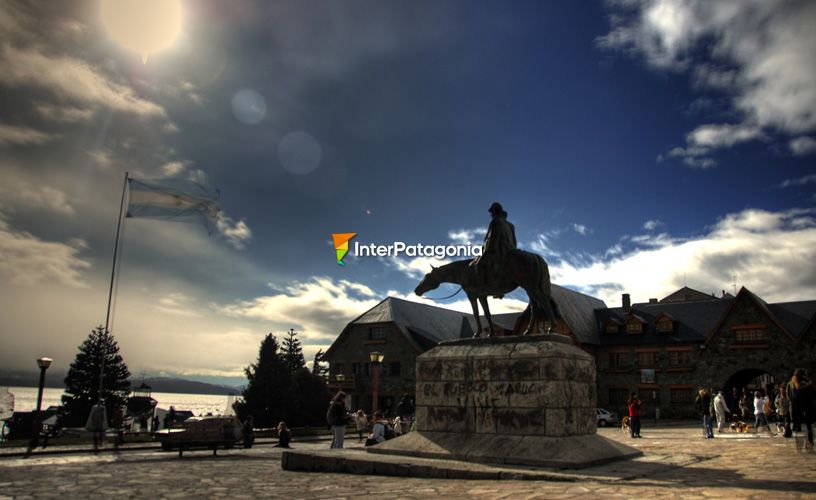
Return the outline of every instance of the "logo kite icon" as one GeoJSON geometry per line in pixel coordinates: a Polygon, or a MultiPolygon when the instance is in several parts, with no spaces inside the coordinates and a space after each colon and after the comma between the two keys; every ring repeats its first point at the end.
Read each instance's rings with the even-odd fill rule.
{"type": "Polygon", "coordinates": [[[356,233],[333,233],[332,236],[335,248],[336,248],[336,256],[338,265],[345,265],[342,259],[344,258],[348,251],[349,246],[348,245],[349,240],[356,236],[356,233]]]}

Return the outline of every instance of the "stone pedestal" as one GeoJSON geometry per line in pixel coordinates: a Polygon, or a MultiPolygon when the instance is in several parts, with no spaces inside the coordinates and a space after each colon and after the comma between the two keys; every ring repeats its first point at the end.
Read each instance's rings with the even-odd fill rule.
{"type": "Polygon", "coordinates": [[[417,358],[416,431],[370,448],[371,453],[393,453],[427,457],[498,463],[563,467],[579,467],[640,455],[639,451],[596,435],[596,383],[593,357],[572,344],[569,338],[556,334],[542,336],[506,337],[491,339],[470,339],[444,343],[417,358]]]}

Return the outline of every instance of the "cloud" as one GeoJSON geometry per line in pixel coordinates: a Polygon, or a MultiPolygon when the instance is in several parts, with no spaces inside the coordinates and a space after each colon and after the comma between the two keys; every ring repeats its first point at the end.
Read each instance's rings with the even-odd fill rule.
{"type": "Polygon", "coordinates": [[[8,45],[4,45],[0,54],[0,83],[11,86],[32,86],[46,89],[65,100],[76,100],[89,104],[95,104],[125,112],[146,116],[166,116],[162,107],[148,100],[138,97],[130,87],[111,81],[84,61],[73,57],[47,55],[30,49],[18,49],[8,45]]]}
{"type": "Polygon", "coordinates": [[[289,325],[302,332],[302,338],[312,341],[330,342],[337,336],[347,323],[381,301],[384,297],[375,297],[375,293],[365,285],[352,283],[346,280],[335,281],[327,277],[314,277],[306,281],[293,283],[278,293],[267,295],[221,307],[220,311],[232,317],[254,318],[274,322],[281,325],[289,325]]]}
{"type": "Polygon", "coordinates": [[[228,243],[237,249],[244,249],[246,245],[252,238],[252,232],[243,219],[236,222],[232,219],[221,212],[216,221],[216,226],[221,235],[225,237],[228,243]]]}
{"type": "Polygon", "coordinates": [[[29,209],[49,211],[61,215],[73,215],[75,211],[73,206],[68,201],[68,197],[65,192],[46,185],[34,186],[26,182],[7,175],[0,185],[0,194],[3,200],[0,204],[0,208],[13,212],[22,207],[29,209]]]}
{"type": "Polygon", "coordinates": [[[787,301],[810,299],[816,294],[816,269],[812,264],[816,259],[816,210],[795,209],[781,212],[749,209],[723,217],[700,236],[680,239],[665,233],[624,238],[614,251],[582,262],[565,258],[549,267],[553,281],[561,285],[572,286],[603,299],[609,305],[619,304],[621,290],[630,293],[634,300],[644,301],[649,298],[666,295],[686,284],[703,291],[717,293],[728,288],[736,275],[738,285],[743,285],[770,301],[787,301]]]}
{"type": "Polygon", "coordinates": [[[664,223],[658,219],[651,219],[653,220],[648,220],[644,223],[643,228],[644,229],[648,231],[652,231],[659,227],[664,225],[664,223]]]}
{"type": "Polygon", "coordinates": [[[789,142],[789,148],[794,155],[803,156],[816,153],[816,139],[806,136],[793,139],[789,142]]]}
{"type": "Polygon", "coordinates": [[[469,244],[480,243],[484,238],[487,232],[487,227],[475,227],[477,228],[449,230],[448,234],[448,238],[456,244],[469,244]]]}
{"type": "Polygon", "coordinates": [[[758,138],[762,136],[761,130],[757,127],[740,124],[706,124],[698,127],[687,135],[686,141],[693,147],[708,148],[730,147],[737,143],[744,142],[758,138]]]}
{"type": "Polygon", "coordinates": [[[34,111],[43,118],[50,122],[69,123],[86,122],[90,121],[94,114],[94,109],[88,108],[81,108],[70,105],[57,106],[49,103],[40,102],[34,104],[34,111]]]}
{"type": "MultiPolygon", "coordinates": [[[[697,89],[724,92],[730,99],[731,111],[739,115],[740,123],[701,125],[687,136],[687,145],[702,145],[713,149],[728,148],[740,143],[765,137],[764,129],[786,136],[796,136],[816,130],[816,74],[813,70],[812,58],[816,48],[816,31],[812,28],[816,15],[816,3],[775,0],[726,0],[714,2],[703,0],[622,0],[610,2],[612,29],[608,34],[597,39],[597,44],[604,49],[624,52],[635,57],[642,57],[653,68],[675,72],[689,72],[697,89]]],[[[705,160],[692,159],[685,164],[695,167],[704,167],[705,160]]]]}
{"type": "Polygon", "coordinates": [[[80,257],[79,253],[87,246],[83,240],[75,239],[65,243],[43,240],[27,232],[14,229],[6,220],[0,217],[0,277],[12,284],[22,286],[29,286],[41,283],[56,283],[75,288],[82,288],[87,286],[81,274],[83,270],[91,267],[91,263],[80,257]]]}
{"type": "Polygon", "coordinates": [[[809,184],[816,184],[816,174],[811,174],[799,178],[793,179],[788,179],[779,184],[777,187],[782,188],[794,187],[799,186],[803,186],[809,184]]]}
{"type": "Polygon", "coordinates": [[[25,126],[16,126],[0,124],[0,145],[14,144],[15,145],[40,145],[52,140],[54,136],[42,132],[25,126]]]}
{"type": "Polygon", "coordinates": [[[162,171],[165,176],[170,177],[177,175],[183,171],[184,171],[189,162],[176,161],[172,161],[165,164],[161,167],[162,171]]]}
{"type": "Polygon", "coordinates": [[[575,232],[583,236],[589,234],[593,231],[586,226],[582,224],[572,223],[571,227],[575,232]]]}

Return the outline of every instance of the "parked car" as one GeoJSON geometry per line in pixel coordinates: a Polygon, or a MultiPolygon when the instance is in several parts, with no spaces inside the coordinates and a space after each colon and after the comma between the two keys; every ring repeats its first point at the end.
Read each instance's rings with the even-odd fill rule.
{"type": "Polygon", "coordinates": [[[615,412],[611,412],[605,409],[601,408],[597,408],[597,425],[600,427],[605,427],[609,426],[616,425],[620,422],[619,416],[615,412]]]}

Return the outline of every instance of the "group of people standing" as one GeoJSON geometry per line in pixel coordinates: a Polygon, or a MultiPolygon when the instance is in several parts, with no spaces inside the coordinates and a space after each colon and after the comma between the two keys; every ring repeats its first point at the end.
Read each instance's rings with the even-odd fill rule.
{"type": "MultiPolygon", "coordinates": [[[[814,408],[814,387],[805,370],[796,368],[790,381],[774,387],[776,395],[772,398],[763,388],[752,392],[744,387],[737,404],[742,425],[753,420],[752,432],[757,432],[764,427],[769,434],[775,435],[768,422],[768,417],[775,413],[778,418],[778,429],[788,439],[795,432],[802,432],[802,424],[807,428],[806,438],[810,447],[813,447],[813,433],[812,426],[816,412],[814,408]]],[[[699,394],[695,402],[695,407],[702,418],[705,438],[714,438],[712,418],[716,416],[718,424],[718,433],[724,432],[733,413],[728,406],[723,392],[719,391],[712,401],[710,389],[699,389],[699,394]]]]}
{"type": "MultiPolygon", "coordinates": [[[[813,431],[813,423],[816,418],[816,389],[804,369],[796,369],[789,381],[775,387],[775,397],[771,398],[763,388],[752,392],[743,387],[742,396],[738,399],[739,415],[743,424],[753,420],[752,431],[757,432],[764,427],[768,433],[775,435],[768,422],[768,417],[775,412],[779,421],[779,430],[787,438],[792,437],[793,433],[801,433],[803,424],[806,429],[806,438],[809,447],[813,447],[814,440],[813,431]]],[[[714,418],[717,418],[717,433],[724,433],[729,426],[733,412],[729,408],[723,391],[719,391],[712,397],[712,391],[707,388],[700,388],[694,403],[695,408],[702,420],[705,439],[714,438],[714,418]]],[[[636,393],[632,392],[627,402],[629,417],[629,430],[631,438],[640,438],[642,404],[636,393]]]]}
{"type": "MultiPolygon", "coordinates": [[[[362,442],[363,436],[367,434],[365,446],[370,446],[381,442],[403,433],[403,425],[402,420],[407,414],[397,416],[392,422],[387,420],[381,411],[376,410],[370,420],[362,409],[353,414],[349,413],[345,405],[346,394],[340,390],[331,400],[327,414],[327,422],[331,428],[332,434],[331,448],[344,448],[346,426],[353,422],[359,437],[358,442],[362,442]]],[[[398,409],[403,408],[407,409],[407,395],[400,403],[398,409]]]]}

